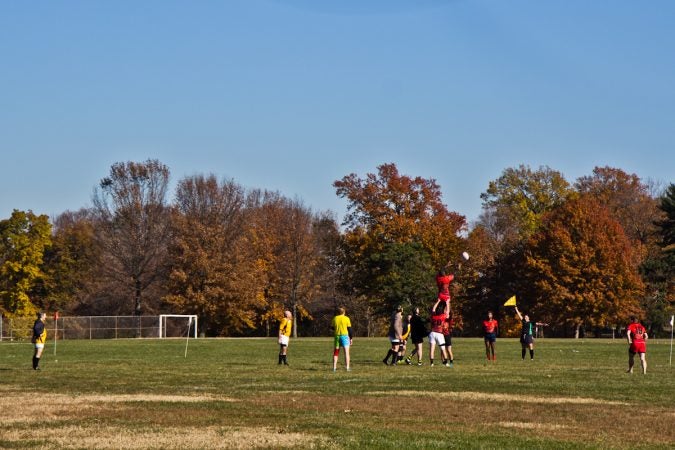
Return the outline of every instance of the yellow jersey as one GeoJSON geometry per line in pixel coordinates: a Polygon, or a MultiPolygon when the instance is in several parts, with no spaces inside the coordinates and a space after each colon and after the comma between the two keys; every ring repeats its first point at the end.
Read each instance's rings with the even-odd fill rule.
{"type": "Polygon", "coordinates": [[[32,340],[34,344],[45,344],[47,339],[47,330],[45,325],[43,321],[39,319],[34,323],[33,330],[33,336],[32,340]]]}
{"type": "Polygon", "coordinates": [[[350,320],[347,316],[343,315],[338,315],[333,318],[332,324],[334,328],[334,332],[335,336],[348,335],[348,330],[351,326],[350,320]]]}
{"type": "Polygon", "coordinates": [[[292,320],[285,317],[281,320],[279,328],[279,334],[282,335],[288,336],[290,337],[292,329],[292,320]]]}

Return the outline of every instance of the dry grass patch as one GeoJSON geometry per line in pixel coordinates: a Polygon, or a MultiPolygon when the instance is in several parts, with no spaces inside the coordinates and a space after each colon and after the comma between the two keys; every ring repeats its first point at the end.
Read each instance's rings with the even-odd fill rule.
{"type": "MultiPolygon", "coordinates": [[[[489,400],[499,402],[512,402],[535,403],[558,404],[586,404],[609,405],[628,405],[628,403],[589,398],[575,397],[540,397],[528,395],[508,394],[473,392],[442,392],[420,391],[396,391],[397,395],[406,396],[423,396],[447,398],[458,400],[479,401],[489,400]]],[[[391,395],[391,393],[380,391],[367,392],[367,395],[391,395]]]]}
{"type": "Polygon", "coordinates": [[[570,428],[564,425],[550,424],[527,422],[499,422],[498,425],[502,427],[513,428],[539,430],[549,431],[570,428]]]}
{"type": "Polygon", "coordinates": [[[289,433],[269,428],[249,428],[205,427],[153,429],[132,429],[108,426],[68,426],[64,427],[46,427],[36,432],[32,430],[13,430],[3,433],[3,438],[6,442],[19,443],[23,441],[45,442],[37,448],[53,448],[138,449],[241,449],[264,448],[313,448],[319,445],[329,446],[329,440],[322,436],[299,433],[289,433]]]}
{"type": "Polygon", "coordinates": [[[101,404],[133,402],[158,402],[181,403],[192,403],[218,401],[224,401],[231,402],[236,400],[227,397],[209,396],[152,395],[154,394],[75,395],[36,393],[27,394],[12,390],[3,390],[0,399],[0,411],[3,411],[3,423],[31,423],[42,421],[61,420],[101,412],[101,404]]]}
{"type": "MultiPolygon", "coordinates": [[[[410,411],[442,411],[445,420],[440,427],[450,433],[460,430],[479,433],[487,426],[521,430],[522,434],[538,439],[543,431],[548,438],[561,441],[585,443],[594,442],[601,446],[617,439],[629,446],[633,444],[661,444],[675,442],[675,424],[669,410],[664,408],[641,408],[639,416],[635,414],[634,407],[623,403],[590,398],[560,397],[536,397],[512,394],[492,394],[476,392],[374,391],[359,397],[307,394],[286,394],[257,396],[251,400],[257,410],[288,408],[291,416],[297,419],[306,415],[314,418],[308,429],[320,430],[321,423],[315,419],[320,416],[327,422],[339,417],[342,425],[356,429],[380,430],[385,433],[390,419],[392,401],[410,411]],[[638,429],[642,431],[639,436],[634,433],[638,429]]],[[[435,423],[430,427],[426,415],[412,415],[397,424],[397,431],[404,433],[415,432],[438,431],[439,424],[435,423]]]]}

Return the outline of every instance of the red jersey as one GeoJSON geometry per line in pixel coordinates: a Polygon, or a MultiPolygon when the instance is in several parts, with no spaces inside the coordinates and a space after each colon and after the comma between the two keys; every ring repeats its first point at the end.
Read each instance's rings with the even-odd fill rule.
{"type": "Polygon", "coordinates": [[[446,320],[446,318],[445,314],[442,314],[438,315],[432,315],[431,318],[431,330],[432,332],[443,333],[443,327],[446,320]]]}
{"type": "Polygon", "coordinates": [[[451,334],[454,324],[454,320],[450,317],[446,317],[448,318],[445,318],[443,323],[442,326],[442,334],[446,336],[451,334]]]}
{"type": "Polygon", "coordinates": [[[454,275],[451,274],[443,276],[437,275],[436,280],[438,288],[438,298],[445,301],[450,300],[450,292],[449,287],[450,283],[454,280],[454,275]]]}
{"type": "Polygon", "coordinates": [[[633,343],[644,343],[645,341],[644,337],[646,332],[645,328],[641,324],[637,323],[632,323],[628,325],[627,330],[631,332],[631,339],[633,343]]]}
{"type": "Polygon", "coordinates": [[[484,332],[487,334],[490,333],[495,333],[498,326],[498,322],[494,319],[490,320],[484,320],[483,323],[484,332]]]}

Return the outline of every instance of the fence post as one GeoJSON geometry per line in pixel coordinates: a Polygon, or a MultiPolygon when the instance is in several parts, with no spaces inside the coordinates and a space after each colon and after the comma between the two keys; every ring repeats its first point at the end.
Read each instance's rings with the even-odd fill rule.
{"type": "Polygon", "coordinates": [[[115,339],[118,339],[118,318],[119,317],[115,316],[115,339]]]}
{"type": "Polygon", "coordinates": [[[93,317],[89,316],[89,338],[91,341],[92,337],[92,318],[93,317]]]}

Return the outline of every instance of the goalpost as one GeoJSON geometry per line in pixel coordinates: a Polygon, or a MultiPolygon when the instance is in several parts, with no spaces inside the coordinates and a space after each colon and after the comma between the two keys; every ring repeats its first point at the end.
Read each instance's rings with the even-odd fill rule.
{"type": "Polygon", "coordinates": [[[171,314],[163,314],[159,316],[159,338],[176,337],[183,337],[183,331],[187,329],[187,335],[189,336],[191,330],[193,329],[193,337],[197,339],[197,315],[171,314]],[[172,336],[173,333],[167,333],[167,328],[175,330],[178,329],[180,334],[177,336],[172,336]],[[170,319],[186,319],[184,320],[178,320],[178,324],[176,322],[170,319]]]}

